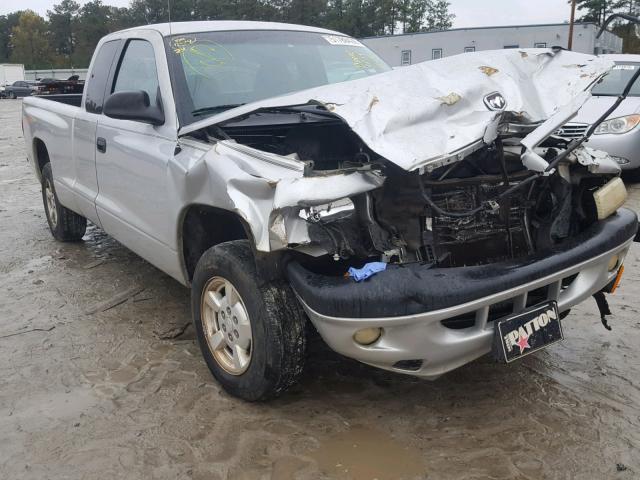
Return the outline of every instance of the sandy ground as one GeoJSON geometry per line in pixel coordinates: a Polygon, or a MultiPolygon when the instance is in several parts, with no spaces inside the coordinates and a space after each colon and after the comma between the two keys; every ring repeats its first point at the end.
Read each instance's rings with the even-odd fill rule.
{"type": "MultiPolygon", "coordinates": [[[[0,401],[0,479],[101,479],[132,478],[261,479],[423,479],[640,479],[640,243],[632,247],[622,288],[610,300],[615,316],[611,334],[601,326],[593,300],[580,306],[564,321],[566,341],[508,367],[482,359],[432,382],[382,372],[338,356],[319,343],[312,345],[304,380],[286,396],[269,404],[248,404],[226,395],[212,379],[199,353],[189,321],[188,290],[92,227],[81,244],[61,244],[53,240],[46,226],[39,187],[26,161],[19,119],[20,101],[0,100],[0,401]],[[109,300],[124,292],[138,292],[122,304],[109,308],[109,300]]],[[[640,186],[630,185],[631,205],[640,206],[640,186]]]]}

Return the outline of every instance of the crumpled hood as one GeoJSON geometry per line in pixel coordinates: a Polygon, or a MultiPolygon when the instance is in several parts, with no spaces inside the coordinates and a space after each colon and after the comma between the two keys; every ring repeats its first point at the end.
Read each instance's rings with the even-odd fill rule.
{"type": "Polygon", "coordinates": [[[407,171],[422,167],[432,168],[484,139],[487,143],[495,138],[498,120],[502,112],[490,111],[483,101],[487,95],[498,91],[506,100],[505,111],[514,113],[523,124],[544,121],[565,106],[572,104],[570,110],[576,112],[588,97],[580,94],[593,86],[594,82],[613,67],[613,63],[603,58],[567,51],[554,52],[550,49],[515,49],[470,53],[422,63],[361,79],[328,85],[251,103],[204,119],[180,129],[181,135],[243,115],[262,108],[299,105],[311,103],[321,104],[344,120],[369,148],[407,171]]]}

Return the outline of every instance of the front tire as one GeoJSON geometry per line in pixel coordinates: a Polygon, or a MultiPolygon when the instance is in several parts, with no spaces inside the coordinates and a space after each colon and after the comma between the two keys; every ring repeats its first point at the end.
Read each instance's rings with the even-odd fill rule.
{"type": "Polygon", "coordinates": [[[256,270],[253,254],[248,241],[240,240],[220,244],[207,250],[199,260],[193,278],[191,296],[193,321],[202,353],[212,374],[228,393],[248,401],[264,401],[278,396],[297,381],[303,369],[306,344],[304,316],[292,291],[286,283],[262,283],[256,270]]]}
{"type": "Polygon", "coordinates": [[[45,212],[48,224],[51,232],[55,239],[65,242],[77,241],[81,240],[86,231],[86,218],[66,208],[59,203],[54,187],[53,177],[51,167],[51,163],[48,161],[42,170],[42,194],[45,212]]]}

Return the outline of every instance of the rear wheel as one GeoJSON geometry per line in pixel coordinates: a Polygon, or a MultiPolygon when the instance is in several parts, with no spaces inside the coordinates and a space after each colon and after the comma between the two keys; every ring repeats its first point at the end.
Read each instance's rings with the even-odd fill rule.
{"type": "Polygon", "coordinates": [[[45,212],[50,230],[55,239],[62,241],[80,241],[86,232],[86,218],[66,208],[59,203],[55,190],[50,161],[42,168],[42,194],[45,212]]]}
{"type": "Polygon", "coordinates": [[[253,256],[248,240],[239,240],[220,244],[207,250],[198,262],[192,284],[192,311],[195,329],[202,353],[212,374],[228,393],[248,401],[261,401],[276,397],[296,382],[302,372],[306,345],[304,316],[292,291],[286,283],[262,283],[257,273],[253,256]]]}
{"type": "Polygon", "coordinates": [[[9,92],[8,97],[8,98],[12,99],[16,99],[16,94],[14,92],[9,92]]]}

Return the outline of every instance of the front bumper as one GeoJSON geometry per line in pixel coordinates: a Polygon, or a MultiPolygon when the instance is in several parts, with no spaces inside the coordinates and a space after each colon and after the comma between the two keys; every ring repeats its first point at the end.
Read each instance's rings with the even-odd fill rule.
{"type": "Polygon", "coordinates": [[[433,379],[490,352],[494,320],[547,299],[557,300],[560,312],[565,311],[599,291],[613,280],[618,270],[609,271],[609,263],[613,255],[618,255],[621,264],[638,229],[638,221],[635,212],[621,208],[618,213],[594,225],[583,234],[568,240],[553,250],[523,260],[474,267],[434,269],[418,264],[392,267],[362,283],[356,283],[351,280],[312,273],[297,263],[291,262],[287,268],[290,283],[314,325],[327,344],[338,353],[381,368],[433,379]],[[355,331],[371,327],[384,328],[383,335],[373,345],[361,346],[352,339],[355,331]]]}

